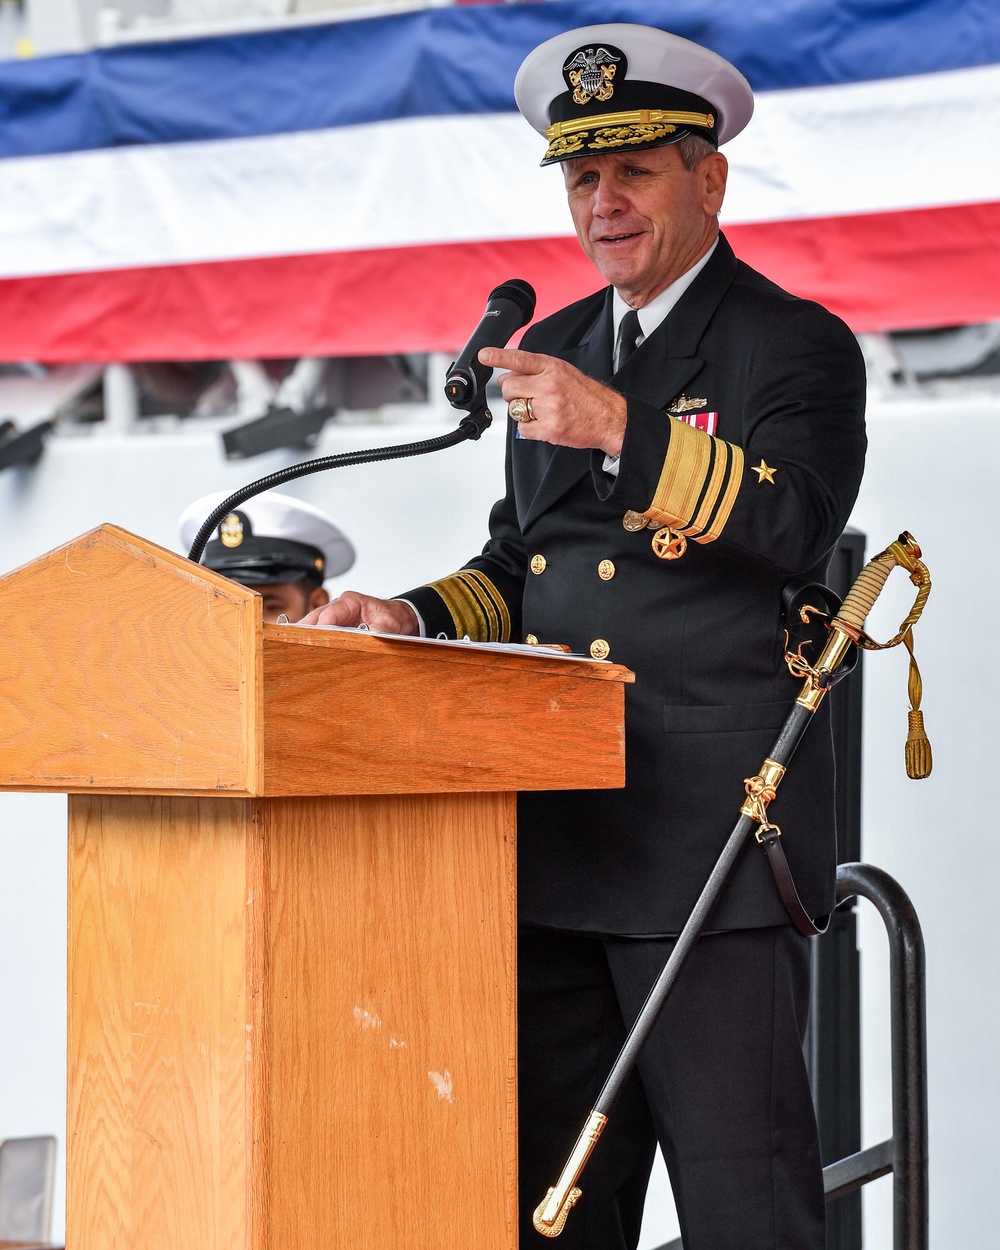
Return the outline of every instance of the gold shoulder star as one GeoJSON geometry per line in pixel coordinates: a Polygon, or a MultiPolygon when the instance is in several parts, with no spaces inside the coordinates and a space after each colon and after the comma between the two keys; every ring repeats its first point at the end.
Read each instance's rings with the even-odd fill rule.
{"type": "Polygon", "coordinates": [[[752,470],[758,474],[758,484],[762,484],[765,480],[774,485],[774,475],[777,470],[767,465],[763,458],[758,466],[752,466],[752,470]]]}

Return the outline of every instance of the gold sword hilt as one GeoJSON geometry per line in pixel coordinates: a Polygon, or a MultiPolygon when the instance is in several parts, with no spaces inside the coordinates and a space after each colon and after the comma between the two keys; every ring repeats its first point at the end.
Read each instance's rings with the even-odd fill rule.
{"type": "MultiPolygon", "coordinates": [[[[906,746],[906,769],[911,779],[929,776],[932,765],[930,746],[923,729],[922,714],[919,710],[921,692],[920,679],[912,649],[912,628],[920,618],[931,589],[930,574],[921,558],[921,549],[911,534],[905,530],[898,538],[862,568],[829,626],[829,637],[815,665],[811,667],[798,656],[786,656],[792,675],[806,678],[795,703],[814,713],[832,686],[834,676],[841,667],[852,644],[867,650],[889,649],[903,642],[911,653],[911,668],[909,688],[911,702],[910,729],[906,746]],[[917,590],[914,603],[895,636],[886,643],[877,643],[864,631],[867,620],[893,569],[905,568],[917,590]]],[[[768,757],[755,777],[745,779],[746,797],[740,812],[758,821],[758,841],[762,830],[769,829],[767,810],[785,773],[785,766],[768,757]]]]}
{"type": "Polygon", "coordinates": [[[796,701],[815,712],[830,686],[830,678],[839,668],[852,644],[868,650],[888,649],[904,642],[921,615],[931,588],[929,572],[921,560],[921,550],[912,536],[904,531],[895,542],[870,560],[862,569],[846,596],[840,609],[829,625],[830,635],[816,664],[808,670],[804,686],[796,701]],[[865,631],[865,623],[892,570],[897,567],[905,568],[918,590],[913,606],[894,637],[884,644],[876,643],[865,631]]]}
{"type": "Polygon", "coordinates": [[[921,559],[921,550],[912,535],[905,531],[862,569],[829,627],[830,635],[815,667],[805,666],[805,682],[796,702],[814,713],[832,684],[831,678],[840,666],[852,644],[864,650],[885,650],[904,643],[910,656],[908,691],[911,708],[908,715],[908,730],[905,749],[906,773],[912,780],[930,776],[933,764],[931,746],[926,734],[921,709],[922,683],[914,652],[913,627],[920,618],[931,590],[930,573],[921,559]],[[913,605],[894,636],[885,643],[877,643],[865,630],[866,620],[890,573],[897,567],[905,569],[917,590],[913,605]]]}
{"type": "Polygon", "coordinates": [[[548,1190],[546,1196],[533,1213],[532,1222],[537,1232],[551,1238],[559,1236],[565,1225],[570,1210],[583,1193],[576,1183],[607,1121],[607,1116],[592,1110],[555,1186],[548,1190]]]}

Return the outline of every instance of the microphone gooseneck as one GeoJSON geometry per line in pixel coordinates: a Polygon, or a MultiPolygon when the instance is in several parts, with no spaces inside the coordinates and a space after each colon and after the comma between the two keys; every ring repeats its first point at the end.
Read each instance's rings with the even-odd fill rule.
{"type": "Polygon", "coordinates": [[[512,334],[532,319],[535,306],[535,293],[527,282],[514,279],[493,289],[481,322],[449,373],[445,389],[452,406],[466,411],[457,429],[431,439],[362,451],[350,452],[321,457],[278,470],[241,488],[222,501],[203,522],[190,547],[188,558],[199,563],[209,539],[226,515],[258,494],[295,479],[330,469],[420,455],[454,446],[464,441],[478,439],[491,423],[492,417],[485,403],[485,387],[493,370],[475,360],[480,348],[488,346],[504,347],[512,334]],[[463,398],[453,397],[451,390],[453,379],[461,380],[463,398]]]}
{"type": "Polygon", "coordinates": [[[470,439],[478,439],[490,422],[488,411],[485,422],[478,430],[470,419],[463,421],[458,428],[444,435],[419,442],[325,456],[278,470],[239,489],[220,503],[205,520],[195,537],[188,554],[189,559],[200,563],[207,542],[216,528],[228,514],[258,494],[295,479],[330,469],[418,455],[447,448],[470,439]]]}

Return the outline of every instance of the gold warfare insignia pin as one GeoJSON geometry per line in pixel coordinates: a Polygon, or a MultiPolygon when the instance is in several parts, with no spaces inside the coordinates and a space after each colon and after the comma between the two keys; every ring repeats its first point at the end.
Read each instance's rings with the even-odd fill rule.
{"type": "Polygon", "coordinates": [[[224,546],[231,548],[241,545],[244,537],[244,531],[242,521],[238,514],[232,513],[225,518],[220,527],[220,539],[224,546]]]}
{"type": "Polygon", "coordinates": [[[622,56],[615,56],[606,47],[586,47],[578,50],[563,66],[563,73],[573,88],[572,100],[578,105],[585,105],[595,99],[602,102],[610,100],[614,92],[613,80],[622,56]]]}
{"type": "Polygon", "coordinates": [[[708,402],[706,398],[689,398],[682,393],[666,410],[668,414],[677,416],[690,411],[700,408],[704,408],[708,402]]]}

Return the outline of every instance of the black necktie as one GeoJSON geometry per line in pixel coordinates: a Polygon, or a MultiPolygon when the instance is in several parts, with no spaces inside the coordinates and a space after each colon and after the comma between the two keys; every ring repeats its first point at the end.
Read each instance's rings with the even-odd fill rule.
{"type": "Polygon", "coordinates": [[[636,310],[629,310],[623,317],[619,327],[618,338],[616,349],[616,371],[622,367],[636,349],[637,341],[643,336],[636,310]]]}

